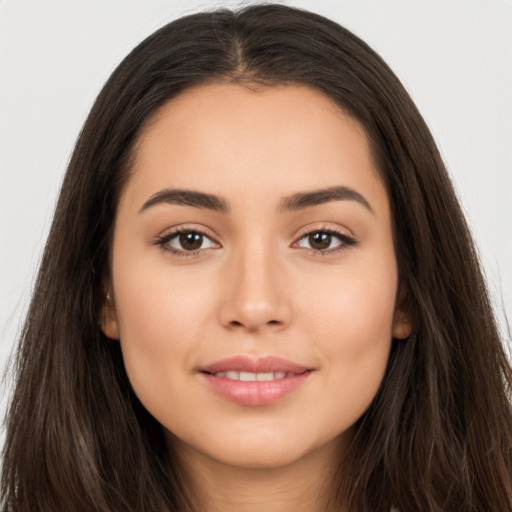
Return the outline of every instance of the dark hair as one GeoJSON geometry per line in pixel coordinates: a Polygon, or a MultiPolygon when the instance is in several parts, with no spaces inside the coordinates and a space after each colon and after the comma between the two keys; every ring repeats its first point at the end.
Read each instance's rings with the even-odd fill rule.
{"type": "Polygon", "coordinates": [[[384,381],[369,409],[358,422],[356,435],[333,482],[332,500],[354,511],[389,511],[393,506],[402,511],[503,511],[512,509],[512,453],[511,370],[500,340],[473,243],[450,181],[429,130],[398,79],[376,53],[346,29],[317,14],[278,5],[258,5],[237,11],[221,10],[185,16],[163,27],[135,48],[113,73],[98,97],[78,139],[63,185],[16,358],[17,382],[8,415],[8,428],[3,457],[1,505],[14,512],[79,510],[156,512],[192,510],[180,467],[164,444],[162,429],[135,397],[125,373],[119,345],[105,338],[99,327],[104,281],[109,271],[109,253],[117,203],[136,151],[136,143],[148,119],[163,104],[191,85],[218,82],[270,85],[301,83],[323,92],[364,126],[377,167],[391,200],[400,277],[415,324],[414,332],[407,341],[394,341],[384,381]]]}

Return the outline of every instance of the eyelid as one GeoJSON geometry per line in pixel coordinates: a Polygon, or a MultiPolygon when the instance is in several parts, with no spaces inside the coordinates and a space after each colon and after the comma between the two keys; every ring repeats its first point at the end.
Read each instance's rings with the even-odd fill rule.
{"type": "Polygon", "coordinates": [[[198,253],[214,248],[220,248],[221,245],[217,238],[209,233],[210,230],[201,225],[201,227],[190,225],[180,225],[166,230],[157,236],[155,238],[152,243],[154,245],[159,246],[162,251],[170,253],[174,255],[187,257],[200,255],[198,253]],[[196,233],[211,241],[216,247],[210,247],[187,251],[187,250],[175,248],[169,245],[170,241],[182,233],[196,233]]]}
{"type": "Polygon", "coordinates": [[[297,236],[291,246],[317,254],[326,255],[333,254],[359,244],[359,240],[352,234],[348,234],[340,228],[336,227],[329,227],[325,225],[308,226],[299,236],[297,236]],[[342,242],[333,248],[329,248],[324,250],[305,247],[298,247],[297,244],[306,237],[314,233],[327,233],[338,238],[342,242]]]}

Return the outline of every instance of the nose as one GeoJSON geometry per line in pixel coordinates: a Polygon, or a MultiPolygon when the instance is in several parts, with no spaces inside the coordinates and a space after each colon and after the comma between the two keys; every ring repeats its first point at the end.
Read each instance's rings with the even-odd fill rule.
{"type": "Polygon", "coordinates": [[[292,315],[291,301],[287,289],[284,269],[279,257],[272,249],[264,249],[261,245],[257,248],[242,250],[232,256],[226,266],[222,303],[220,309],[220,320],[223,326],[231,330],[244,330],[248,332],[257,332],[263,330],[277,331],[283,329],[290,323],[292,315]]]}

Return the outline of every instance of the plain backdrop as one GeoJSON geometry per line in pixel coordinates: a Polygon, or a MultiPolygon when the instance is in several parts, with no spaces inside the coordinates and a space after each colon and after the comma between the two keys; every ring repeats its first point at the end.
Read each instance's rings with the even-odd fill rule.
{"type": "MultiPolygon", "coordinates": [[[[0,370],[4,369],[26,311],[35,275],[49,228],[58,190],[75,140],[95,97],[113,69],[136,44],[160,26],[181,15],[214,7],[243,5],[234,1],[219,2],[186,0],[0,0],[0,370]]],[[[504,336],[510,344],[505,318],[512,316],[512,0],[299,0],[279,2],[315,11],[339,22],[364,39],[388,62],[406,86],[432,130],[451,174],[476,239],[504,336]]],[[[2,417],[12,379],[7,377],[2,386],[0,413],[2,417]]]]}

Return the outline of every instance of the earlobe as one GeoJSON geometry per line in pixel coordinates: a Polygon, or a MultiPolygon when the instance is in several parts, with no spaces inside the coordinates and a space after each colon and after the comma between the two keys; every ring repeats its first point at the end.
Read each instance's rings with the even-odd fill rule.
{"type": "Polygon", "coordinates": [[[113,298],[112,299],[111,295],[108,291],[104,298],[103,303],[101,310],[101,317],[100,328],[104,335],[111,339],[119,340],[119,330],[118,326],[117,315],[113,298]]]}
{"type": "Polygon", "coordinates": [[[412,322],[408,316],[402,312],[398,311],[395,315],[394,323],[393,328],[393,338],[403,340],[407,338],[411,335],[413,328],[412,322]]]}

